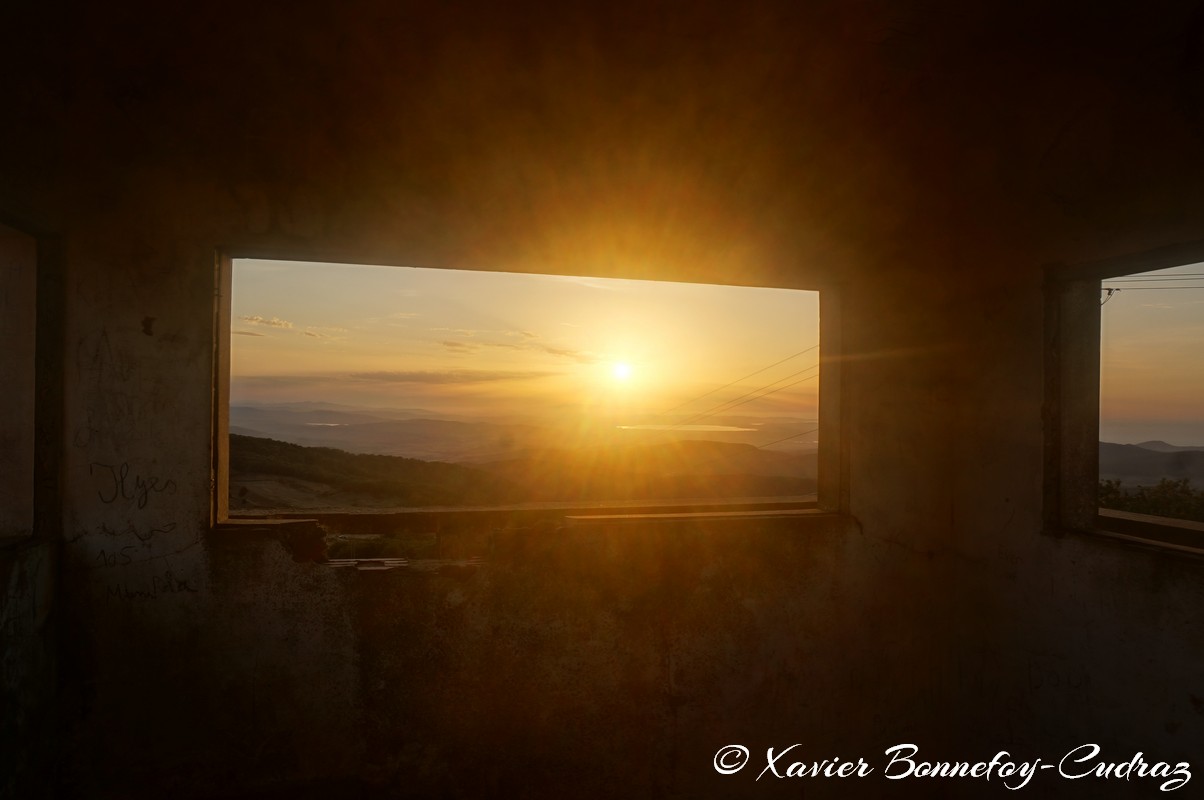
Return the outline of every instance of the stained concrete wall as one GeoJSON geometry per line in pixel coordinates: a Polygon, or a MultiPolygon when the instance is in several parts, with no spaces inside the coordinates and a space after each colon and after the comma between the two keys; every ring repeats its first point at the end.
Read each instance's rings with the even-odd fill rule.
{"type": "Polygon", "coordinates": [[[54,763],[57,635],[54,620],[56,581],[56,539],[35,532],[35,450],[37,253],[34,238],[0,224],[0,340],[5,343],[0,359],[3,388],[0,392],[0,792],[5,796],[44,797],[45,778],[54,763]]]}
{"type": "Polygon", "coordinates": [[[0,793],[5,797],[43,798],[51,796],[53,781],[49,780],[56,763],[57,728],[57,630],[55,623],[56,568],[52,547],[48,542],[25,541],[6,544],[0,551],[0,729],[0,793]]]}
{"type": "Polygon", "coordinates": [[[0,225],[0,338],[8,344],[0,356],[0,373],[5,376],[6,391],[0,394],[0,451],[5,454],[0,469],[0,541],[28,536],[33,530],[34,464],[34,438],[36,291],[36,246],[33,238],[0,225]]]}
{"type": "MultiPolygon", "coordinates": [[[[1204,238],[1198,83],[1200,25],[1186,3],[1158,16],[1111,7],[1076,15],[1018,3],[908,7],[843,4],[540,9],[362,3],[292,5],[286,14],[217,4],[183,10],[157,4],[9,11],[4,95],[23,123],[0,130],[4,218],[62,239],[62,376],[61,513],[59,795],[68,797],[329,795],[361,790],[388,796],[795,796],[799,783],[714,773],[715,750],[739,742],[756,754],[798,742],[808,757],[867,758],[880,777],[806,782],[807,796],[980,796],[998,785],[881,780],[886,746],[913,741],[931,758],[985,760],[1001,749],[1047,762],[1088,741],[1113,758],[1198,759],[1204,693],[1201,565],[1190,558],[1042,531],[1044,267],[1204,238]],[[455,575],[344,572],[295,559],[276,535],[209,531],[215,258],[218,247],[240,254],[378,259],[397,263],[792,285],[840,284],[847,360],[842,391],[849,513],[823,524],[714,524],[464,533],[447,544],[486,557],[479,570],[455,575]]],[[[1134,783],[1057,780],[1038,776],[1032,795],[1132,796],[1134,783]]],[[[22,676],[36,670],[40,651],[22,646],[5,692],[52,707],[22,676]]],[[[6,598],[4,620],[29,605],[6,598]]]]}

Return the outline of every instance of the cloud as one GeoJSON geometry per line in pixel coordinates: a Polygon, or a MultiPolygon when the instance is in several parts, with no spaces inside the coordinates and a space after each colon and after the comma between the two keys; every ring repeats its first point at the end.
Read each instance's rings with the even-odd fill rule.
{"type": "Polygon", "coordinates": [[[266,318],[260,315],[254,315],[252,316],[241,316],[239,319],[254,325],[261,325],[286,329],[293,329],[293,323],[276,317],[266,318]]]}
{"type": "Polygon", "coordinates": [[[583,364],[589,364],[596,363],[600,360],[597,355],[584,351],[567,348],[560,348],[546,345],[534,343],[527,348],[532,349],[541,350],[551,355],[568,358],[583,364]]]}
{"type": "Polygon", "coordinates": [[[596,354],[571,348],[553,346],[538,341],[536,335],[527,331],[514,331],[508,335],[524,337],[521,342],[512,342],[482,341],[478,339],[468,342],[453,340],[443,340],[439,342],[445,349],[458,353],[474,353],[486,348],[539,352],[558,357],[565,358],[584,364],[596,363],[601,360],[596,354]]]}
{"type": "Polygon", "coordinates": [[[408,312],[402,311],[391,313],[385,316],[375,316],[364,318],[361,325],[356,325],[357,329],[366,326],[382,325],[387,327],[406,328],[411,327],[406,321],[423,315],[418,312],[408,312]]]}
{"type": "Polygon", "coordinates": [[[309,326],[302,333],[306,336],[326,340],[333,340],[341,337],[334,335],[339,334],[347,333],[347,329],[333,326],[319,327],[309,326]]]}
{"type": "Polygon", "coordinates": [[[282,386],[289,387],[306,385],[330,379],[335,376],[323,375],[231,375],[231,383],[241,383],[268,386],[282,386]]]}
{"type": "Polygon", "coordinates": [[[379,371],[352,373],[347,376],[359,380],[392,383],[459,384],[517,380],[528,380],[546,377],[555,373],[543,371],[525,371],[446,370],[448,371],[379,371]]]}
{"type": "Polygon", "coordinates": [[[472,329],[444,327],[431,327],[426,330],[438,332],[454,333],[469,337],[476,337],[480,335],[497,334],[508,337],[516,337],[530,340],[539,338],[537,333],[527,330],[514,329],[506,330],[472,329]]]}
{"type": "Polygon", "coordinates": [[[262,337],[266,335],[258,332],[239,330],[235,330],[230,332],[234,335],[250,336],[257,337],[262,337]]]}

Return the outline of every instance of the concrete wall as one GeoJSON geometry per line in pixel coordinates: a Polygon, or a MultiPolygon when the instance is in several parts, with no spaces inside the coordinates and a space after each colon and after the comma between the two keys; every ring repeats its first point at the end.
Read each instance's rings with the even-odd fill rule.
{"type": "MultiPolygon", "coordinates": [[[[931,759],[988,759],[1000,749],[1049,762],[1086,741],[1105,746],[1105,759],[1196,760],[1204,733],[1203,566],[1191,558],[1042,533],[1043,267],[1204,237],[1197,26],[1188,5],[1159,16],[1097,9],[1085,17],[1009,3],[993,8],[759,4],[746,8],[523,10],[364,2],[339,7],[299,3],[285,14],[216,4],[184,11],[159,4],[9,14],[5,97],[25,124],[2,129],[4,218],[62,239],[62,323],[61,573],[60,795],[69,797],[330,795],[359,790],[390,796],[796,796],[800,782],[716,775],[711,759],[721,745],[799,747],[809,757],[867,758],[875,777],[805,782],[807,797],[983,796],[998,784],[882,780],[886,746],[913,741],[931,759]],[[486,557],[479,570],[457,575],[345,572],[294,559],[277,535],[209,532],[215,257],[217,247],[248,255],[373,257],[423,266],[484,267],[807,286],[826,281],[843,285],[849,514],[827,524],[717,524],[459,533],[446,546],[486,557]]],[[[42,651],[28,635],[6,663],[5,692],[50,708],[34,678],[42,651]]],[[[1065,781],[1043,772],[1030,795],[1121,797],[1155,788],[1130,782],[1065,781]]],[[[35,602],[5,597],[3,620],[37,610],[35,602]]]]}
{"type": "Polygon", "coordinates": [[[56,538],[41,534],[35,525],[35,498],[37,483],[35,464],[36,353],[38,256],[34,238],[0,224],[0,338],[5,344],[0,359],[3,388],[0,392],[0,791],[6,796],[41,797],[53,759],[56,712],[56,656],[58,644],[54,613],[56,585],[56,538]]]}
{"type": "Polygon", "coordinates": [[[34,238],[0,225],[0,337],[8,344],[0,356],[0,374],[5,375],[6,391],[0,394],[0,451],[6,455],[0,466],[0,540],[28,536],[33,528],[34,484],[34,437],[36,294],[37,256],[34,238]]]}
{"type": "Polygon", "coordinates": [[[45,542],[6,544],[0,551],[0,722],[0,796],[39,798],[50,797],[57,745],[57,630],[55,623],[56,570],[52,547],[45,542]]]}

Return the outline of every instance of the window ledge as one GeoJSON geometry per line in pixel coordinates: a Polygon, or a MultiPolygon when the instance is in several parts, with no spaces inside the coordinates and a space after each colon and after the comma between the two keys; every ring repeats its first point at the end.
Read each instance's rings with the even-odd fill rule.
{"type": "Polygon", "coordinates": [[[563,518],[568,525],[599,523],[666,521],[706,521],[774,519],[836,517],[834,513],[821,510],[817,508],[783,508],[781,509],[746,509],[730,511],[718,511],[714,510],[685,512],[639,513],[607,514],[599,513],[586,513],[567,515],[563,518]]]}
{"type": "Polygon", "coordinates": [[[455,526],[482,526],[491,528],[549,526],[591,521],[716,520],[814,516],[827,513],[819,509],[817,501],[813,495],[804,499],[744,499],[733,502],[691,502],[654,504],[588,505],[565,503],[550,503],[539,506],[507,506],[472,508],[433,508],[429,507],[378,509],[359,508],[294,510],[283,509],[240,513],[215,526],[215,530],[227,532],[270,532],[273,526],[294,524],[327,525],[349,532],[375,533],[408,529],[428,529],[455,526]]]}
{"type": "Polygon", "coordinates": [[[594,533],[655,527],[662,530],[705,533],[742,532],[759,529],[783,533],[818,533],[843,531],[850,517],[814,507],[745,507],[725,510],[709,509],[623,509],[623,513],[598,513],[616,510],[595,508],[521,515],[503,511],[450,514],[445,512],[376,514],[318,514],[308,517],[233,519],[213,526],[211,542],[225,549],[245,547],[256,541],[278,541],[296,561],[375,571],[401,568],[414,573],[471,573],[487,562],[473,555],[473,551],[494,553],[513,544],[524,548],[534,541],[550,542],[573,532],[588,536],[594,533]],[[420,555],[398,553],[397,545],[417,541],[420,555]],[[449,550],[440,546],[440,542],[455,542],[449,550]],[[350,558],[340,556],[350,550],[350,558]]]}
{"type": "Polygon", "coordinates": [[[1197,555],[1204,555],[1204,523],[1100,508],[1097,513],[1094,533],[1143,545],[1197,555]]]}

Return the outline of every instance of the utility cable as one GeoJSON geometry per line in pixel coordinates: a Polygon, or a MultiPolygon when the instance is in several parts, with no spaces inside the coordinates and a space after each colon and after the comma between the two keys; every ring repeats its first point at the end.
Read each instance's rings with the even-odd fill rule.
{"type": "Polygon", "coordinates": [[[817,349],[820,345],[816,344],[753,372],[743,377],[679,404],[673,408],[661,413],[659,416],[667,416],[691,404],[714,394],[743,382],[774,367],[817,349]]]}
{"type": "Polygon", "coordinates": [[[762,449],[816,432],[820,429],[818,427],[807,431],[787,437],[773,441],[763,445],[757,446],[757,449],[762,449]]]}
{"type": "Polygon", "coordinates": [[[725,402],[672,427],[676,428],[689,425],[719,413],[762,398],[801,383],[818,377],[818,373],[768,391],[764,391],[786,380],[818,368],[818,362],[802,370],[725,402]]]}

